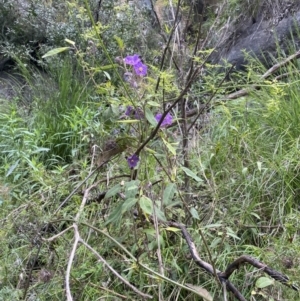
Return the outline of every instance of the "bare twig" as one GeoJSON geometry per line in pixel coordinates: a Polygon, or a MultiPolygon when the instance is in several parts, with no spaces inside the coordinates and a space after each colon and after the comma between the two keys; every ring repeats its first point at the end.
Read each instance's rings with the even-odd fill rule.
{"type": "Polygon", "coordinates": [[[127,286],[132,289],[132,290],[143,298],[151,299],[154,298],[150,295],[144,293],[137,289],[136,287],[131,284],[124,278],[115,270],[111,267],[105,259],[93,248],[83,240],[80,237],[80,243],[82,244],[94,254],[110,271],[120,280],[127,286]]]}
{"type": "MultiPolygon", "coordinates": [[[[189,141],[188,136],[189,132],[187,124],[186,113],[186,98],[184,98],[181,103],[181,117],[183,122],[182,125],[182,147],[183,161],[183,165],[185,168],[189,168],[189,141]]],[[[190,183],[190,178],[189,176],[185,174],[184,177],[184,184],[186,192],[188,192],[189,185],[190,183]]]]}
{"type": "MultiPolygon", "coordinates": [[[[174,33],[179,23],[177,23],[179,11],[180,9],[181,0],[179,0],[177,4],[176,11],[175,19],[173,27],[170,34],[167,42],[164,49],[161,61],[160,70],[160,72],[163,68],[164,63],[166,56],[167,50],[169,50],[170,44],[174,33]]],[[[155,91],[155,93],[156,93],[159,87],[160,82],[161,78],[161,76],[159,76],[157,80],[155,91]]]]}
{"type": "Polygon", "coordinates": [[[76,251],[80,238],[77,225],[76,223],[73,223],[74,233],[74,240],[73,245],[69,258],[66,271],[65,284],[66,293],[67,301],[73,301],[73,298],[71,293],[70,284],[70,278],[71,270],[76,251]]]}
{"type": "Polygon", "coordinates": [[[100,289],[106,291],[110,294],[116,295],[116,296],[126,300],[127,299],[128,301],[128,297],[124,295],[122,295],[105,287],[96,285],[90,282],[89,285],[90,286],[94,287],[98,289],[100,289]]]}
{"type": "Polygon", "coordinates": [[[203,113],[206,110],[204,109],[208,109],[213,99],[222,85],[229,74],[232,71],[233,67],[233,65],[226,73],[225,75],[219,84],[217,88],[205,104],[205,105],[200,108],[196,117],[191,124],[188,129],[188,133],[194,125],[198,119],[203,113]]]}
{"type": "Polygon", "coordinates": [[[59,206],[54,213],[55,216],[59,211],[71,198],[78,190],[81,186],[89,180],[95,173],[99,171],[99,169],[111,160],[113,159],[111,157],[106,160],[101,162],[94,170],[89,173],[87,177],[74,188],[74,189],[68,196],[59,206]]]}
{"type": "Polygon", "coordinates": [[[72,226],[71,226],[66,229],[55,235],[51,237],[46,239],[44,238],[41,239],[48,242],[49,242],[53,241],[67,232],[74,227],[72,226]]]}
{"type": "MultiPolygon", "coordinates": [[[[267,78],[274,73],[281,67],[282,67],[291,61],[291,60],[296,59],[300,57],[300,50],[295,53],[291,55],[282,61],[276,64],[266,71],[260,78],[260,80],[263,80],[267,78]]],[[[231,100],[236,99],[243,96],[248,95],[248,93],[258,88],[260,86],[256,85],[254,85],[252,86],[235,92],[228,95],[224,98],[225,102],[227,100],[231,100]]]]}
{"type": "MultiPolygon", "coordinates": [[[[160,31],[160,34],[164,41],[166,45],[169,44],[166,37],[163,33],[163,30],[157,13],[155,9],[153,4],[153,0],[150,0],[151,8],[154,15],[160,31]]],[[[177,70],[179,71],[180,69],[174,57],[172,57],[172,60],[174,65],[176,69],[177,70]]],[[[167,49],[171,56],[171,54],[172,54],[169,46],[167,49]]]]}

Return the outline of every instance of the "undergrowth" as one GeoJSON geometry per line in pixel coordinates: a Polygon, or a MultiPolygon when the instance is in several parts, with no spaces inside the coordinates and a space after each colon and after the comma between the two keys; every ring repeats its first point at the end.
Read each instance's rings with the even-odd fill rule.
{"type": "MultiPolygon", "coordinates": [[[[297,284],[299,271],[299,127],[300,101],[298,68],[294,61],[284,68],[289,77],[279,81],[272,77],[262,81],[254,70],[261,70],[262,66],[249,70],[249,82],[243,83],[251,92],[235,100],[226,100],[227,86],[236,88],[233,82],[223,83],[226,75],[195,77],[193,85],[179,77],[179,71],[138,60],[140,70],[126,62],[133,60],[130,48],[120,37],[115,37],[116,49],[121,57],[115,59],[105,47],[97,24],[92,22],[94,30],[87,38],[100,42],[97,46],[107,55],[105,69],[101,64],[86,58],[85,53],[74,41],[66,39],[66,49],[57,49],[45,55],[50,66],[46,77],[42,76],[40,85],[31,84],[33,76],[21,61],[19,67],[31,89],[32,98],[25,111],[21,95],[10,102],[1,99],[0,126],[0,220],[1,224],[0,285],[0,300],[64,300],[67,294],[67,300],[142,300],[152,296],[154,300],[213,300],[224,300],[221,286],[216,277],[209,275],[199,268],[191,258],[190,251],[178,228],[169,225],[169,220],[185,224],[202,259],[222,271],[240,255],[250,255],[290,277],[290,282],[297,284]],[[186,107],[207,104],[210,108],[192,123],[196,115],[185,117],[182,102],[186,107]],[[165,124],[159,124],[158,114],[163,114],[165,124]],[[144,72],[147,66],[147,75],[139,76],[133,72],[144,72]],[[186,87],[189,93],[179,97],[186,87]]],[[[264,275],[263,271],[246,266],[233,274],[230,280],[248,300],[297,300],[300,294],[272,280],[263,286],[258,283],[264,275]]],[[[201,52],[194,62],[194,70],[202,69],[207,53],[201,52]]],[[[181,67],[186,68],[187,61],[181,67]]]]}

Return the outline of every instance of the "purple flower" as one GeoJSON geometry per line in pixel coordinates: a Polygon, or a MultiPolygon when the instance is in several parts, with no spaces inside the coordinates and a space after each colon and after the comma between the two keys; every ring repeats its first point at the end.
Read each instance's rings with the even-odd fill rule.
{"type": "Polygon", "coordinates": [[[140,55],[135,54],[134,55],[125,57],[124,60],[125,64],[132,65],[134,68],[136,74],[141,76],[145,76],[147,73],[147,71],[148,67],[144,64],[142,62],[139,56],[140,55]]]}
{"type": "Polygon", "coordinates": [[[137,64],[133,65],[135,72],[137,75],[144,76],[147,74],[147,66],[142,63],[143,62],[138,62],[137,64]]]}
{"type": "Polygon", "coordinates": [[[132,106],[127,106],[125,113],[125,115],[129,117],[130,116],[132,115],[133,111],[134,111],[132,106]]]}
{"type": "Polygon", "coordinates": [[[142,109],[141,108],[137,108],[135,111],[135,116],[134,114],[135,118],[139,120],[144,118],[144,113],[142,109]]]}
{"type": "Polygon", "coordinates": [[[133,56],[129,56],[125,57],[124,61],[125,63],[126,64],[135,66],[133,65],[135,65],[140,62],[141,62],[139,55],[135,54],[133,56]]]}
{"type": "Polygon", "coordinates": [[[125,113],[125,115],[129,117],[133,115],[134,115],[135,119],[138,119],[139,120],[144,118],[144,114],[141,108],[139,108],[139,107],[135,109],[131,106],[127,106],[125,113]]]}
{"type": "Polygon", "coordinates": [[[133,154],[133,155],[127,158],[127,161],[130,168],[132,169],[136,167],[139,161],[139,156],[138,156],[135,154],[133,154]]]}
{"type": "MultiPolygon", "coordinates": [[[[173,118],[171,114],[170,113],[166,113],[168,114],[164,117],[164,119],[161,124],[161,127],[165,127],[172,124],[173,118]]],[[[159,113],[157,114],[156,114],[155,118],[158,123],[161,119],[163,114],[159,113]]]]}

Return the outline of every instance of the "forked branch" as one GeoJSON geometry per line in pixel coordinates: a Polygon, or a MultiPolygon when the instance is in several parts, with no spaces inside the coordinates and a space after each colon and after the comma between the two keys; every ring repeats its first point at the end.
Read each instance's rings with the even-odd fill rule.
{"type": "MultiPolygon", "coordinates": [[[[300,289],[290,282],[289,278],[285,275],[277,271],[272,269],[263,263],[254,258],[246,255],[242,255],[227,267],[224,273],[216,269],[218,279],[221,283],[225,283],[227,290],[233,293],[236,299],[240,301],[247,301],[245,298],[232,283],[228,280],[234,270],[236,270],[243,264],[247,263],[253,266],[262,270],[271,277],[276,280],[288,287],[297,291],[300,289]]],[[[192,239],[185,226],[179,223],[175,222],[168,222],[168,225],[174,227],[179,228],[188,246],[193,259],[196,264],[203,269],[209,274],[213,276],[216,274],[212,265],[202,260],[199,255],[195,245],[192,239]]]]}

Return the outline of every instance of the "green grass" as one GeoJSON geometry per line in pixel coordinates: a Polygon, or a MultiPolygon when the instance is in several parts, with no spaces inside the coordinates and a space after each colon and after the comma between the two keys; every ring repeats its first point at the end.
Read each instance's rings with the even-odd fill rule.
{"type": "MultiPolygon", "coordinates": [[[[0,300],[34,299],[45,300],[65,300],[65,276],[76,236],[72,225],[76,222],[81,239],[93,248],[94,253],[81,244],[76,248],[69,281],[73,297],[77,300],[143,300],[139,296],[114,276],[100,259],[99,255],[126,280],[145,293],[152,295],[154,300],[199,300],[199,296],[181,288],[179,284],[191,284],[207,290],[218,300],[222,297],[222,291],[216,280],[197,267],[190,257],[188,248],[180,232],[163,224],[156,228],[148,216],[154,211],[163,219],[185,222],[202,259],[223,271],[235,259],[245,253],[288,275],[296,283],[299,273],[299,135],[300,98],[298,68],[291,64],[287,69],[292,75],[285,81],[265,81],[247,96],[237,100],[225,102],[212,109],[209,122],[201,131],[197,132],[189,148],[189,169],[182,169],[182,126],[159,130],[157,137],[141,152],[137,178],[133,180],[134,172],[128,168],[125,156],[131,155],[153,130],[151,115],[162,109],[161,98],[178,94],[179,90],[169,73],[165,79],[167,90],[152,95],[156,74],[150,74],[148,85],[146,79],[136,91],[128,86],[130,98],[119,81],[114,87],[109,82],[95,84],[93,76],[66,56],[61,59],[61,65],[54,65],[38,87],[33,86],[30,73],[25,74],[33,92],[29,111],[24,111],[22,99],[1,103],[5,109],[0,112],[0,239],[1,243],[0,266],[0,300]],[[91,171],[96,170],[91,144],[103,149],[114,139],[124,147],[124,152],[114,157],[91,176],[91,171]],[[123,119],[121,106],[132,102],[148,110],[146,118],[137,122],[123,119]],[[160,259],[166,280],[159,279],[154,273],[161,273],[160,259]],[[87,189],[91,189],[85,204],[83,202],[87,189]],[[188,176],[190,187],[183,187],[188,176]],[[106,198],[100,199],[101,194],[108,191],[106,198]]],[[[229,278],[248,300],[253,292],[264,294],[260,300],[297,300],[300,295],[277,282],[259,291],[255,283],[264,273],[246,265],[229,278]]],[[[248,82],[255,82],[259,76],[252,71],[248,82]]],[[[218,81],[217,76],[212,83],[207,83],[214,91],[218,81]]],[[[201,95],[196,85],[192,93],[201,95]]],[[[226,94],[226,87],[218,92],[226,94]]]]}

